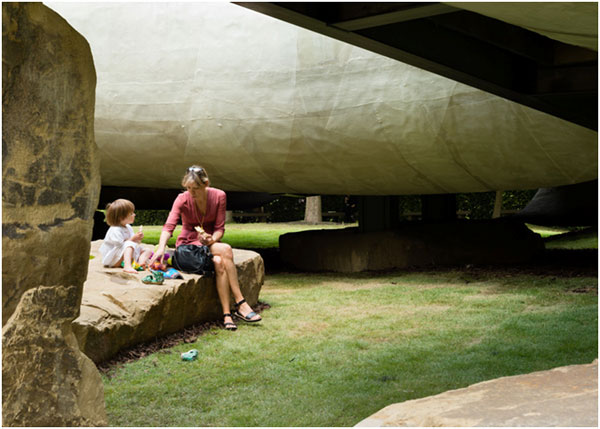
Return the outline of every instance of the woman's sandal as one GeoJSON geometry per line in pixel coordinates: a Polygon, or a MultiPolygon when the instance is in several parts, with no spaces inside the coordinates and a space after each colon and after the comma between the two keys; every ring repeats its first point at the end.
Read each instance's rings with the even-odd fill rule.
{"type": "Polygon", "coordinates": [[[164,275],[162,272],[158,271],[151,271],[151,274],[144,277],[141,281],[145,284],[158,285],[162,285],[164,282],[164,275]]]}
{"type": "MultiPolygon", "coordinates": [[[[224,322],[224,326],[226,330],[234,331],[237,330],[237,326],[235,323],[231,322],[224,322]]],[[[224,318],[227,317],[232,317],[231,313],[225,313],[223,316],[224,318]]]]}
{"type": "Polygon", "coordinates": [[[244,316],[239,311],[239,306],[246,302],[244,298],[242,300],[234,304],[234,315],[238,318],[244,321],[250,323],[254,323],[259,322],[263,319],[259,317],[258,319],[251,319],[257,315],[257,313],[253,311],[252,311],[244,316]]]}

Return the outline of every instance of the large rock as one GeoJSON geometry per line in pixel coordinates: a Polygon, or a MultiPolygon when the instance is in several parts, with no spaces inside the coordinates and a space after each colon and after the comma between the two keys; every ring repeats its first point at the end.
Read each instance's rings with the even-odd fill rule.
{"type": "Polygon", "coordinates": [[[357,272],[368,270],[381,270],[412,267],[441,266],[473,264],[510,264],[528,261],[544,249],[542,239],[522,224],[502,221],[458,221],[449,223],[406,223],[394,231],[359,232],[358,228],[351,228],[332,230],[313,230],[283,234],[279,240],[281,260],[285,263],[300,270],[313,271],[357,272]]]}
{"type": "Polygon", "coordinates": [[[93,365],[79,350],[70,327],[71,321],[78,315],[83,283],[86,277],[93,213],[97,204],[100,185],[99,167],[94,139],[95,70],[88,43],[59,16],[40,3],[2,3],[2,49],[3,70],[2,215],[2,323],[2,363],[3,425],[27,426],[105,425],[106,421],[100,377],[93,365]]]}
{"type": "MultiPolygon", "coordinates": [[[[185,274],[183,280],[166,280],[162,286],[143,284],[140,279],[149,273],[127,274],[122,269],[102,267],[99,250],[102,240],[92,242],[91,254],[95,257],[89,261],[89,274],[84,286],[80,316],[73,323],[75,333],[82,351],[95,362],[99,363],[108,359],[122,349],[160,336],[175,332],[195,323],[222,319],[222,312],[216,289],[214,277],[185,274]]],[[[234,261],[236,265],[241,289],[248,303],[253,306],[257,303],[260,290],[264,280],[264,264],[259,254],[246,250],[234,249],[234,261]]]]}
{"type": "Polygon", "coordinates": [[[449,391],[438,395],[404,402],[388,406],[357,424],[362,427],[380,427],[385,426],[400,427],[437,427],[441,426],[462,427],[528,427],[598,427],[598,360],[590,364],[566,366],[547,371],[541,371],[528,374],[501,378],[472,385],[466,388],[449,391]]]}
{"type": "Polygon", "coordinates": [[[102,381],[94,363],[80,351],[71,327],[71,321],[77,316],[79,300],[77,287],[42,287],[29,289],[23,296],[17,310],[3,328],[3,424],[13,426],[78,426],[105,425],[107,420],[104,408],[104,395],[102,381]]]}

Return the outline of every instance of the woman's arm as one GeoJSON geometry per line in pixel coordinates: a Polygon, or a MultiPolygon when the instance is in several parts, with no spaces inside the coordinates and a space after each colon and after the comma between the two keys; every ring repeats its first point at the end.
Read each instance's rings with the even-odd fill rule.
{"type": "Polygon", "coordinates": [[[172,234],[168,231],[164,230],[161,233],[159,241],[158,247],[152,259],[152,261],[156,259],[159,255],[160,256],[164,255],[166,248],[167,243],[172,234]]]}
{"type": "Polygon", "coordinates": [[[208,245],[211,245],[215,242],[219,242],[224,235],[225,230],[226,208],[226,196],[225,192],[221,192],[218,198],[217,207],[217,212],[214,227],[214,231],[212,235],[213,241],[208,245]]]}
{"type": "Polygon", "coordinates": [[[220,241],[224,234],[225,233],[221,230],[217,230],[219,231],[215,231],[212,235],[212,241],[209,241],[211,242],[206,244],[211,245],[215,243],[220,241]]]}
{"type": "Polygon", "coordinates": [[[199,239],[202,244],[209,246],[211,246],[215,243],[220,241],[224,234],[225,230],[226,206],[226,194],[222,191],[218,190],[219,193],[217,198],[215,219],[213,232],[211,236],[211,234],[199,234],[199,239]]]}
{"type": "Polygon", "coordinates": [[[149,262],[151,265],[155,260],[164,255],[169,238],[171,237],[179,219],[181,215],[181,207],[183,200],[180,194],[175,200],[166,222],[162,229],[159,241],[157,248],[149,262]]]}

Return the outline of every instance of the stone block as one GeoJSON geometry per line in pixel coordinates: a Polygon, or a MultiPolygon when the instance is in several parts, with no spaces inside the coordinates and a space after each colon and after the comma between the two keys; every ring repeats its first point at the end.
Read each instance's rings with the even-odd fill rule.
{"type": "Polygon", "coordinates": [[[453,390],[429,397],[421,398],[390,405],[358,423],[355,427],[564,427],[598,427],[598,360],[589,364],[565,366],[550,370],[500,378],[479,383],[460,389],[453,390]]]}
{"type": "Polygon", "coordinates": [[[87,263],[84,256],[88,253],[93,213],[97,204],[100,187],[99,165],[94,137],[94,110],[96,77],[89,44],[58,15],[40,3],[3,3],[3,144],[2,148],[3,180],[2,196],[3,250],[3,293],[2,322],[6,323],[26,289],[44,285],[82,285],[87,275],[87,263]]]}
{"type": "Polygon", "coordinates": [[[2,342],[3,426],[79,426],[106,425],[102,382],[94,364],[80,351],[70,324],[79,314],[82,287],[86,277],[93,213],[97,205],[100,183],[99,165],[94,136],[94,116],[96,76],[90,48],[86,40],[63,19],[41,3],[2,3],[2,36],[3,48],[2,113],[3,117],[2,156],[2,283],[2,342]]]}
{"type": "MultiPolygon", "coordinates": [[[[84,285],[80,316],[73,323],[73,328],[82,351],[96,363],[107,360],[120,350],[151,339],[178,331],[189,325],[215,320],[222,320],[222,310],[216,289],[214,277],[207,277],[183,273],[184,280],[168,279],[161,285],[145,285],[140,279],[148,273],[128,274],[117,268],[106,268],[102,266],[99,250],[101,240],[93,241],[91,253],[94,258],[89,261],[89,275],[84,285]]],[[[258,253],[239,249],[233,249],[241,290],[250,306],[257,303],[260,290],[264,281],[264,262],[258,253]]]]}
{"type": "Polygon", "coordinates": [[[79,295],[77,287],[51,287],[39,286],[24,293],[16,310],[3,328],[2,343],[2,370],[3,426],[105,426],[107,422],[104,406],[104,395],[102,381],[94,363],[80,351],[70,323],[78,313],[79,295]]]}
{"type": "Polygon", "coordinates": [[[391,231],[361,232],[356,228],[351,228],[332,230],[313,230],[283,234],[279,240],[281,258],[284,263],[299,270],[310,271],[357,272],[369,270],[382,270],[413,267],[442,266],[473,264],[494,265],[526,262],[543,250],[543,243],[539,235],[535,234],[522,224],[503,221],[457,221],[438,223],[407,223],[391,231]]]}

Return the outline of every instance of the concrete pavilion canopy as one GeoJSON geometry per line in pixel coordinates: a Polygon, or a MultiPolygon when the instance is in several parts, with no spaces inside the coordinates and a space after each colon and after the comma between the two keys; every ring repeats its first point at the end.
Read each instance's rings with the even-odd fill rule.
{"type": "Polygon", "coordinates": [[[90,44],[97,73],[95,134],[101,157],[102,185],[178,189],[184,171],[191,163],[206,166],[214,186],[227,190],[281,193],[378,195],[429,194],[552,187],[597,179],[597,132],[431,73],[229,3],[46,3],[86,38],[90,44]]]}

